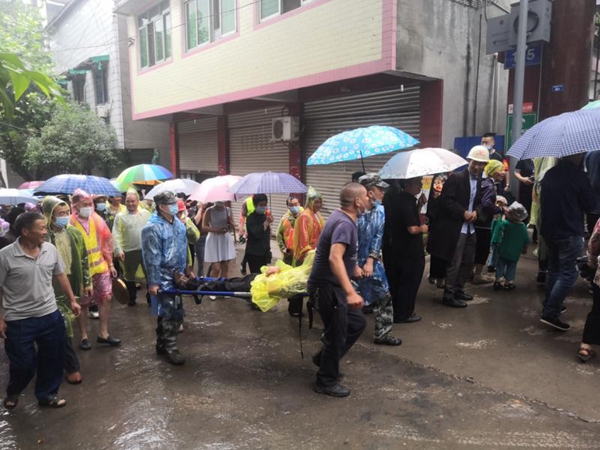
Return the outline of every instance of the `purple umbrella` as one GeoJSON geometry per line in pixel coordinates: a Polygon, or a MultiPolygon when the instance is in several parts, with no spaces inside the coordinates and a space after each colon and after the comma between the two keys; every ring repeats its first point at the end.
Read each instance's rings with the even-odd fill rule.
{"type": "Polygon", "coordinates": [[[228,190],[235,195],[250,195],[259,193],[268,194],[278,194],[305,193],[308,189],[304,184],[290,174],[284,173],[262,172],[264,173],[252,173],[245,176],[228,190]]]}

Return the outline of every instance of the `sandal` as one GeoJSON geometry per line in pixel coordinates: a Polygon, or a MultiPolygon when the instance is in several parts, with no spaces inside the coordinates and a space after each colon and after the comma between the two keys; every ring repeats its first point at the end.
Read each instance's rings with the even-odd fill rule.
{"type": "Polygon", "coordinates": [[[58,398],[57,396],[53,396],[55,397],[50,397],[46,399],[40,400],[38,402],[39,406],[46,407],[55,408],[59,408],[64,407],[67,403],[65,399],[58,398]]]}
{"type": "Polygon", "coordinates": [[[583,362],[586,362],[592,358],[595,354],[595,353],[591,348],[585,347],[580,347],[577,355],[579,359],[583,362]]]}
{"type": "Polygon", "coordinates": [[[7,410],[11,410],[15,408],[18,404],[19,397],[16,395],[8,395],[3,401],[3,405],[7,410]]]}

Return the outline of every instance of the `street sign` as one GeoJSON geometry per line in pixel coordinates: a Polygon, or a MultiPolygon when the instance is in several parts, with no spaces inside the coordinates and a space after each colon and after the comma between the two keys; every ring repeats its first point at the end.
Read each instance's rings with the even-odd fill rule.
{"type": "MultiPolygon", "coordinates": [[[[541,63],[542,53],[542,48],[541,44],[529,45],[526,52],[526,58],[525,65],[528,66],[538,65],[541,63]]],[[[510,50],[505,52],[505,56],[504,69],[514,69],[516,66],[516,50],[510,50]]]]}
{"type": "MultiPolygon", "coordinates": [[[[523,120],[522,127],[522,134],[534,126],[537,122],[537,113],[529,113],[527,114],[523,114],[522,119],[523,120]]],[[[513,143],[512,135],[513,131],[513,115],[509,113],[507,120],[506,144],[505,148],[509,150],[513,143]]]]}
{"type": "MultiPolygon", "coordinates": [[[[522,112],[525,113],[532,113],[533,111],[533,103],[531,102],[524,102],[523,105],[522,112]]],[[[508,108],[508,112],[509,114],[513,114],[514,109],[514,105],[509,103],[508,108]]]]}
{"type": "Polygon", "coordinates": [[[513,49],[509,43],[510,33],[511,13],[501,16],[490,18],[487,22],[486,54],[493,54],[513,49]]]}
{"type": "MultiPolygon", "coordinates": [[[[527,44],[543,42],[550,42],[550,38],[552,11],[552,0],[530,0],[527,15],[521,14],[527,17],[527,44]]],[[[520,7],[522,3],[516,3],[511,5],[511,25],[509,28],[509,44],[513,46],[517,46],[517,32],[519,19],[521,15],[520,7]]]]}
{"type": "Polygon", "coordinates": [[[552,92],[563,92],[564,90],[564,85],[560,84],[562,85],[556,85],[552,86],[552,92]]]}

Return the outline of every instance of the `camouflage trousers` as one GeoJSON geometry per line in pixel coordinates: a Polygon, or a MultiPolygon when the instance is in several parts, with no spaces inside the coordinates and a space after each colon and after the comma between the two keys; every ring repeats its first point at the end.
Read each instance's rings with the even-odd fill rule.
{"type": "Polygon", "coordinates": [[[381,297],[377,301],[373,302],[373,310],[375,321],[374,334],[374,338],[380,338],[387,334],[392,330],[393,320],[393,307],[391,295],[388,293],[381,297]]]}
{"type": "Polygon", "coordinates": [[[167,352],[178,351],[177,342],[178,332],[180,327],[183,322],[183,318],[175,319],[168,319],[161,317],[157,317],[157,324],[156,333],[157,337],[156,344],[157,349],[163,350],[167,352]]]}

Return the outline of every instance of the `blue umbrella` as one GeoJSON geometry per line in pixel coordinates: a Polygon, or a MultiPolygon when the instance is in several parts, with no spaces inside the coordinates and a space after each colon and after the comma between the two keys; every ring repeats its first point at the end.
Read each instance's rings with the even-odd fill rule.
{"type": "Polygon", "coordinates": [[[322,144],[308,160],[307,165],[325,165],[340,162],[356,160],[371,156],[384,154],[408,148],[413,147],[419,144],[418,140],[403,132],[395,128],[387,126],[372,126],[365,128],[361,128],[341,133],[330,138],[322,144]]]}
{"type": "Polygon", "coordinates": [[[64,194],[71,195],[78,188],[82,189],[90,194],[98,195],[121,196],[120,192],[114,187],[108,179],[101,177],[85,175],[80,175],[64,174],[55,176],[45,182],[35,190],[35,194],[64,194]]]}
{"type": "Polygon", "coordinates": [[[596,108],[565,113],[545,120],[534,126],[522,135],[510,148],[508,155],[520,159],[530,159],[538,157],[563,157],[580,153],[600,150],[600,108],[596,108]]]}
{"type": "Polygon", "coordinates": [[[306,186],[290,174],[284,173],[262,172],[264,173],[252,173],[245,176],[230,188],[229,192],[238,195],[250,195],[259,193],[270,194],[304,193],[308,190],[306,186]]]}

